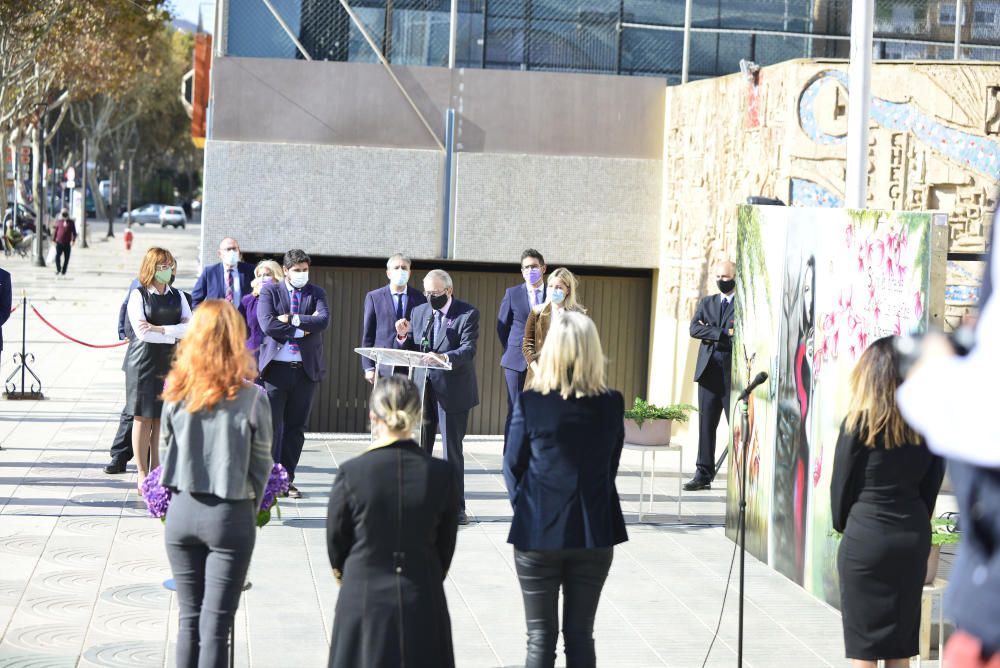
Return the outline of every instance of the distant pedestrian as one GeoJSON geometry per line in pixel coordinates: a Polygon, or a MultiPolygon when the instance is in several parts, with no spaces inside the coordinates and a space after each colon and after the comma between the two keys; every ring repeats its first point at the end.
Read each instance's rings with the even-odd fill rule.
{"type": "Polygon", "coordinates": [[[854,668],[875,668],[879,660],[884,660],[886,668],[905,668],[918,652],[922,594],[931,542],[930,522],[944,474],[944,461],[930,452],[923,440],[903,418],[896,404],[895,393],[901,382],[891,336],[876,340],[860,357],[850,379],[850,405],[836,445],[830,491],[833,529],[843,533],[837,556],[845,650],[854,668]]]}
{"type": "Polygon", "coordinates": [[[521,586],[528,634],[526,668],[550,668],[555,664],[557,640],[562,628],[567,666],[591,668],[597,665],[592,631],[601,593],[613,559],[613,546],[628,540],[615,481],[624,441],[624,401],[621,393],[607,388],[605,381],[605,360],[594,321],[581,313],[567,312],[552,321],[533,381],[516,399],[503,466],[503,472],[514,513],[507,542],[514,546],[514,564],[521,586]],[[561,588],[563,596],[563,620],[560,628],[558,608],[561,588]]]}
{"type": "Polygon", "coordinates": [[[431,457],[411,437],[421,417],[420,396],[416,385],[405,376],[391,375],[379,381],[372,394],[369,413],[375,442],[365,453],[340,465],[330,496],[327,523],[328,555],[338,584],[342,585],[335,612],[329,663],[332,668],[454,667],[450,618],[443,586],[456,546],[459,493],[453,469],[448,463],[431,457]]]}
{"type": "Polygon", "coordinates": [[[522,352],[527,366],[525,385],[529,384],[533,377],[545,338],[553,319],[563,312],[574,312],[587,313],[586,309],[577,302],[578,280],[567,268],[559,267],[552,272],[547,282],[547,297],[543,303],[533,307],[525,324],[522,348],[522,352]]]}
{"type": "Polygon", "coordinates": [[[272,455],[276,463],[281,463],[288,472],[291,484],[288,493],[291,498],[301,498],[302,494],[294,484],[296,470],[305,439],[304,435],[314,396],[320,380],[326,371],[322,333],[330,325],[326,291],[309,281],[311,260],[302,249],[287,251],[283,259],[284,281],[262,287],[257,308],[258,321],[264,336],[259,355],[259,370],[270,401],[274,431],[272,455]]]}
{"type": "Polygon", "coordinates": [[[171,364],[177,340],[185,335],[192,308],[180,292],[170,287],[176,264],[171,252],[154,246],[148,250],[142,262],[138,278],[140,286],[130,293],[127,304],[129,324],[135,334],[127,349],[123,366],[126,373],[126,412],[134,416],[133,433],[133,450],[137,462],[139,487],[150,470],[158,465],[158,443],[164,381],[171,364]]]}
{"type": "Polygon", "coordinates": [[[180,611],[175,664],[181,668],[222,668],[228,665],[228,639],[256,540],[256,518],[271,468],[270,448],[272,437],[269,405],[265,393],[250,382],[256,375],[253,361],[245,346],[243,322],[234,307],[217,299],[204,302],[192,318],[185,340],[180,344],[164,390],[161,484],[174,492],[166,517],[165,538],[167,554],[176,585],[180,611]]]}
{"type": "Polygon", "coordinates": [[[239,244],[235,239],[227,237],[220,242],[217,254],[221,261],[217,263],[206,266],[197,280],[192,292],[194,308],[207,299],[223,299],[239,309],[243,297],[251,292],[251,282],[254,277],[254,268],[248,263],[242,262],[239,244]]]}
{"type": "Polygon", "coordinates": [[[257,317],[257,308],[260,292],[264,286],[284,280],[284,273],[279,263],[273,260],[264,260],[257,265],[254,271],[255,278],[251,283],[252,293],[244,296],[239,306],[239,312],[243,316],[247,326],[247,346],[256,362],[259,358],[259,350],[263,342],[264,336],[257,317]]]}
{"type": "Polygon", "coordinates": [[[67,271],[72,246],[76,244],[77,234],[74,220],[70,218],[68,209],[62,209],[54,227],[53,238],[56,245],[56,256],[55,258],[57,275],[65,275],[67,271]]]}

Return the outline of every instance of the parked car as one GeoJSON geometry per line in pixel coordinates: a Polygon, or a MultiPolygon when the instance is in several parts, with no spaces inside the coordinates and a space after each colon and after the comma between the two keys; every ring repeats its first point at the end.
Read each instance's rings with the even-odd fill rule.
{"type": "Polygon", "coordinates": [[[172,225],[175,228],[179,227],[183,230],[186,226],[187,218],[183,209],[178,206],[166,206],[160,211],[159,220],[162,228],[172,225]]]}
{"type": "Polygon", "coordinates": [[[141,225],[150,224],[155,224],[160,222],[160,216],[161,210],[167,205],[159,204],[148,204],[132,210],[131,215],[132,221],[141,225]]]}

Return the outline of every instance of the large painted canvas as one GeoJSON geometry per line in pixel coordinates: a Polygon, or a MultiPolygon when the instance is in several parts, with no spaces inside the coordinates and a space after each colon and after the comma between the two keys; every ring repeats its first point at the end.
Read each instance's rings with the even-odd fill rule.
{"type": "MultiPolygon", "coordinates": [[[[739,275],[736,348],[747,352],[733,357],[733,396],[759,370],[770,369],[772,382],[753,395],[748,496],[748,548],[753,554],[829,603],[839,605],[835,561],[836,543],[831,532],[829,487],[834,447],[849,399],[848,378],[859,356],[869,344],[883,336],[921,331],[943,314],[946,220],[930,213],[741,207],[737,255],[739,275]]],[[[734,537],[738,499],[734,476],[739,467],[730,457],[731,476],[726,526],[734,537]]]]}

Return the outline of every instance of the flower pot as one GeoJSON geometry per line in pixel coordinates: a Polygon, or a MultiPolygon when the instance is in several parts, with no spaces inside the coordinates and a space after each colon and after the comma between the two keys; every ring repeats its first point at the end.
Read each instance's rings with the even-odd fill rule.
{"type": "Polygon", "coordinates": [[[673,420],[653,419],[643,421],[642,425],[637,424],[635,420],[626,418],[624,422],[625,430],[625,442],[632,444],[648,446],[665,446],[670,444],[673,420]]]}
{"type": "Polygon", "coordinates": [[[927,585],[932,584],[937,575],[941,546],[939,545],[931,545],[927,566],[926,576],[924,584],[927,585]]]}

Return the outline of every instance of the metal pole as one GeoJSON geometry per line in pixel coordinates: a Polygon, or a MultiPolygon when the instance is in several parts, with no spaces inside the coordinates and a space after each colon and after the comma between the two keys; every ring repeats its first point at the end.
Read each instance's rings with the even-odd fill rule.
{"type": "Polygon", "coordinates": [[[83,137],[83,162],[81,171],[82,177],[81,189],[82,195],[81,220],[82,220],[81,226],[82,248],[88,248],[87,233],[87,222],[86,199],[88,184],[88,167],[87,163],[88,159],[88,145],[87,138],[83,137]]]}
{"type": "Polygon", "coordinates": [[[455,109],[449,107],[446,112],[445,135],[445,152],[443,184],[441,258],[448,258],[450,254],[450,242],[453,214],[452,205],[453,195],[452,188],[455,169],[454,137],[455,131],[455,109]]]}
{"type": "Polygon", "coordinates": [[[458,5],[458,0],[451,0],[450,15],[449,48],[449,56],[448,65],[449,69],[454,69],[456,61],[457,37],[458,5]]]}
{"type": "Polygon", "coordinates": [[[128,165],[128,174],[127,181],[128,179],[127,206],[127,227],[131,229],[132,223],[132,178],[133,158],[130,154],[128,165]]]}
{"type": "Polygon", "coordinates": [[[868,136],[871,92],[870,85],[872,54],[874,0],[853,0],[852,4],[849,79],[849,94],[845,202],[847,208],[862,209],[866,206],[868,160],[868,136]]]}
{"type": "Polygon", "coordinates": [[[685,0],[685,11],[683,33],[682,64],[681,71],[681,83],[684,84],[688,82],[689,76],[691,29],[693,6],[693,0],[685,0]]]}
{"type": "Polygon", "coordinates": [[[113,224],[114,214],[114,203],[115,181],[116,170],[112,169],[110,176],[108,204],[108,230],[106,238],[114,238],[113,224]]]}
{"type": "Polygon", "coordinates": [[[962,0],[956,0],[955,5],[955,26],[954,35],[953,58],[955,60],[961,60],[961,32],[963,8],[963,4],[962,0]]]}

